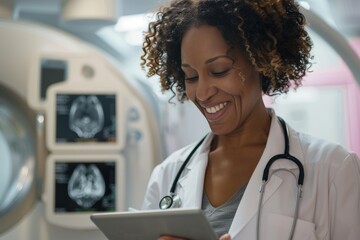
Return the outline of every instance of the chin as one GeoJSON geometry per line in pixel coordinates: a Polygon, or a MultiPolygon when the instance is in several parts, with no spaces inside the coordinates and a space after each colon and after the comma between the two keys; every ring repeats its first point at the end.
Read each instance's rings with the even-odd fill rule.
{"type": "Polygon", "coordinates": [[[218,135],[226,135],[230,133],[229,129],[226,128],[226,126],[218,124],[218,125],[211,124],[209,123],[210,128],[213,134],[218,135]]]}

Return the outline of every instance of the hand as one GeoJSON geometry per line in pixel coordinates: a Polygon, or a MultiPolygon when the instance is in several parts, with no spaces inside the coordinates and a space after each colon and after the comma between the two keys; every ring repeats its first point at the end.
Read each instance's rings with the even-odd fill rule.
{"type": "MultiPolygon", "coordinates": [[[[177,237],[169,236],[162,236],[157,240],[188,240],[186,239],[177,237]]],[[[231,236],[229,234],[225,234],[218,239],[220,240],[231,240],[231,236]]]]}
{"type": "Polygon", "coordinates": [[[231,238],[230,234],[226,234],[222,235],[219,239],[220,240],[231,240],[231,238]]]}

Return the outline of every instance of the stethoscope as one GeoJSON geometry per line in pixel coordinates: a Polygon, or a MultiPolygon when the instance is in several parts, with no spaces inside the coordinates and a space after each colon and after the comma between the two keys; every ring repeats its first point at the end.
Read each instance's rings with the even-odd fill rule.
{"type": "Polygon", "coordinates": [[[181,166],[174,180],[170,189],[170,195],[165,196],[161,199],[159,203],[159,207],[160,209],[179,208],[181,207],[181,201],[180,197],[175,194],[176,187],[179,179],[183,171],[195,152],[202,143],[205,140],[206,136],[198,142],[198,143],[193,149],[184,162],[181,166]]]}
{"type": "MultiPolygon", "coordinates": [[[[263,197],[265,190],[266,185],[269,179],[269,174],[270,168],[275,161],[280,159],[284,159],[289,160],[295,163],[299,170],[299,175],[297,179],[297,195],[292,226],[290,232],[289,239],[292,239],[295,230],[296,222],[298,217],[299,205],[300,199],[302,195],[302,187],[304,180],[304,168],[301,162],[294,156],[290,155],[289,150],[289,139],[286,124],[282,118],[278,117],[278,119],[282,128],[284,136],[285,146],[284,153],[273,156],[268,162],[265,167],[263,172],[262,183],[260,187],[260,195],[257,214],[256,235],[258,240],[260,237],[259,228],[260,230],[261,206],[263,197]]],[[[162,209],[177,208],[181,207],[181,201],[180,197],[175,194],[176,187],[179,179],[183,171],[195,152],[202,143],[206,136],[193,148],[193,149],[184,162],[181,166],[174,180],[170,189],[170,194],[162,198],[159,203],[159,208],[162,209]]],[[[293,175],[296,180],[296,175],[288,169],[283,168],[275,170],[270,176],[278,171],[287,171],[293,175]]]]}

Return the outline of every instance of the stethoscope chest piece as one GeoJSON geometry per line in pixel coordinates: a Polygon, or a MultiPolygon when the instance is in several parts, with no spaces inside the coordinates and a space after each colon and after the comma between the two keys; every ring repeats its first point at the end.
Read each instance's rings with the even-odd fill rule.
{"type": "Polygon", "coordinates": [[[159,203],[159,208],[164,210],[165,209],[173,208],[177,208],[181,207],[181,200],[179,196],[175,195],[173,196],[167,195],[162,198],[159,203]]]}
{"type": "Polygon", "coordinates": [[[193,149],[181,166],[172,184],[170,191],[170,195],[167,195],[162,198],[161,199],[159,203],[159,208],[165,210],[163,209],[176,208],[180,208],[182,204],[182,202],[179,196],[175,194],[176,187],[179,179],[187,164],[188,163],[195,152],[205,139],[206,135],[193,149]]]}

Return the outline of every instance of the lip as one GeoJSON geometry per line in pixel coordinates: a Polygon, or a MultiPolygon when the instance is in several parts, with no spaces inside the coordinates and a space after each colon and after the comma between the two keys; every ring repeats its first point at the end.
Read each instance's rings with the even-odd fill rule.
{"type": "Polygon", "coordinates": [[[204,106],[204,105],[202,106],[203,110],[203,113],[205,117],[206,117],[209,122],[214,122],[219,120],[223,115],[226,111],[228,106],[228,103],[220,110],[215,113],[208,113],[206,110],[206,108],[212,107],[220,104],[218,103],[209,105],[211,104],[204,106]]]}

